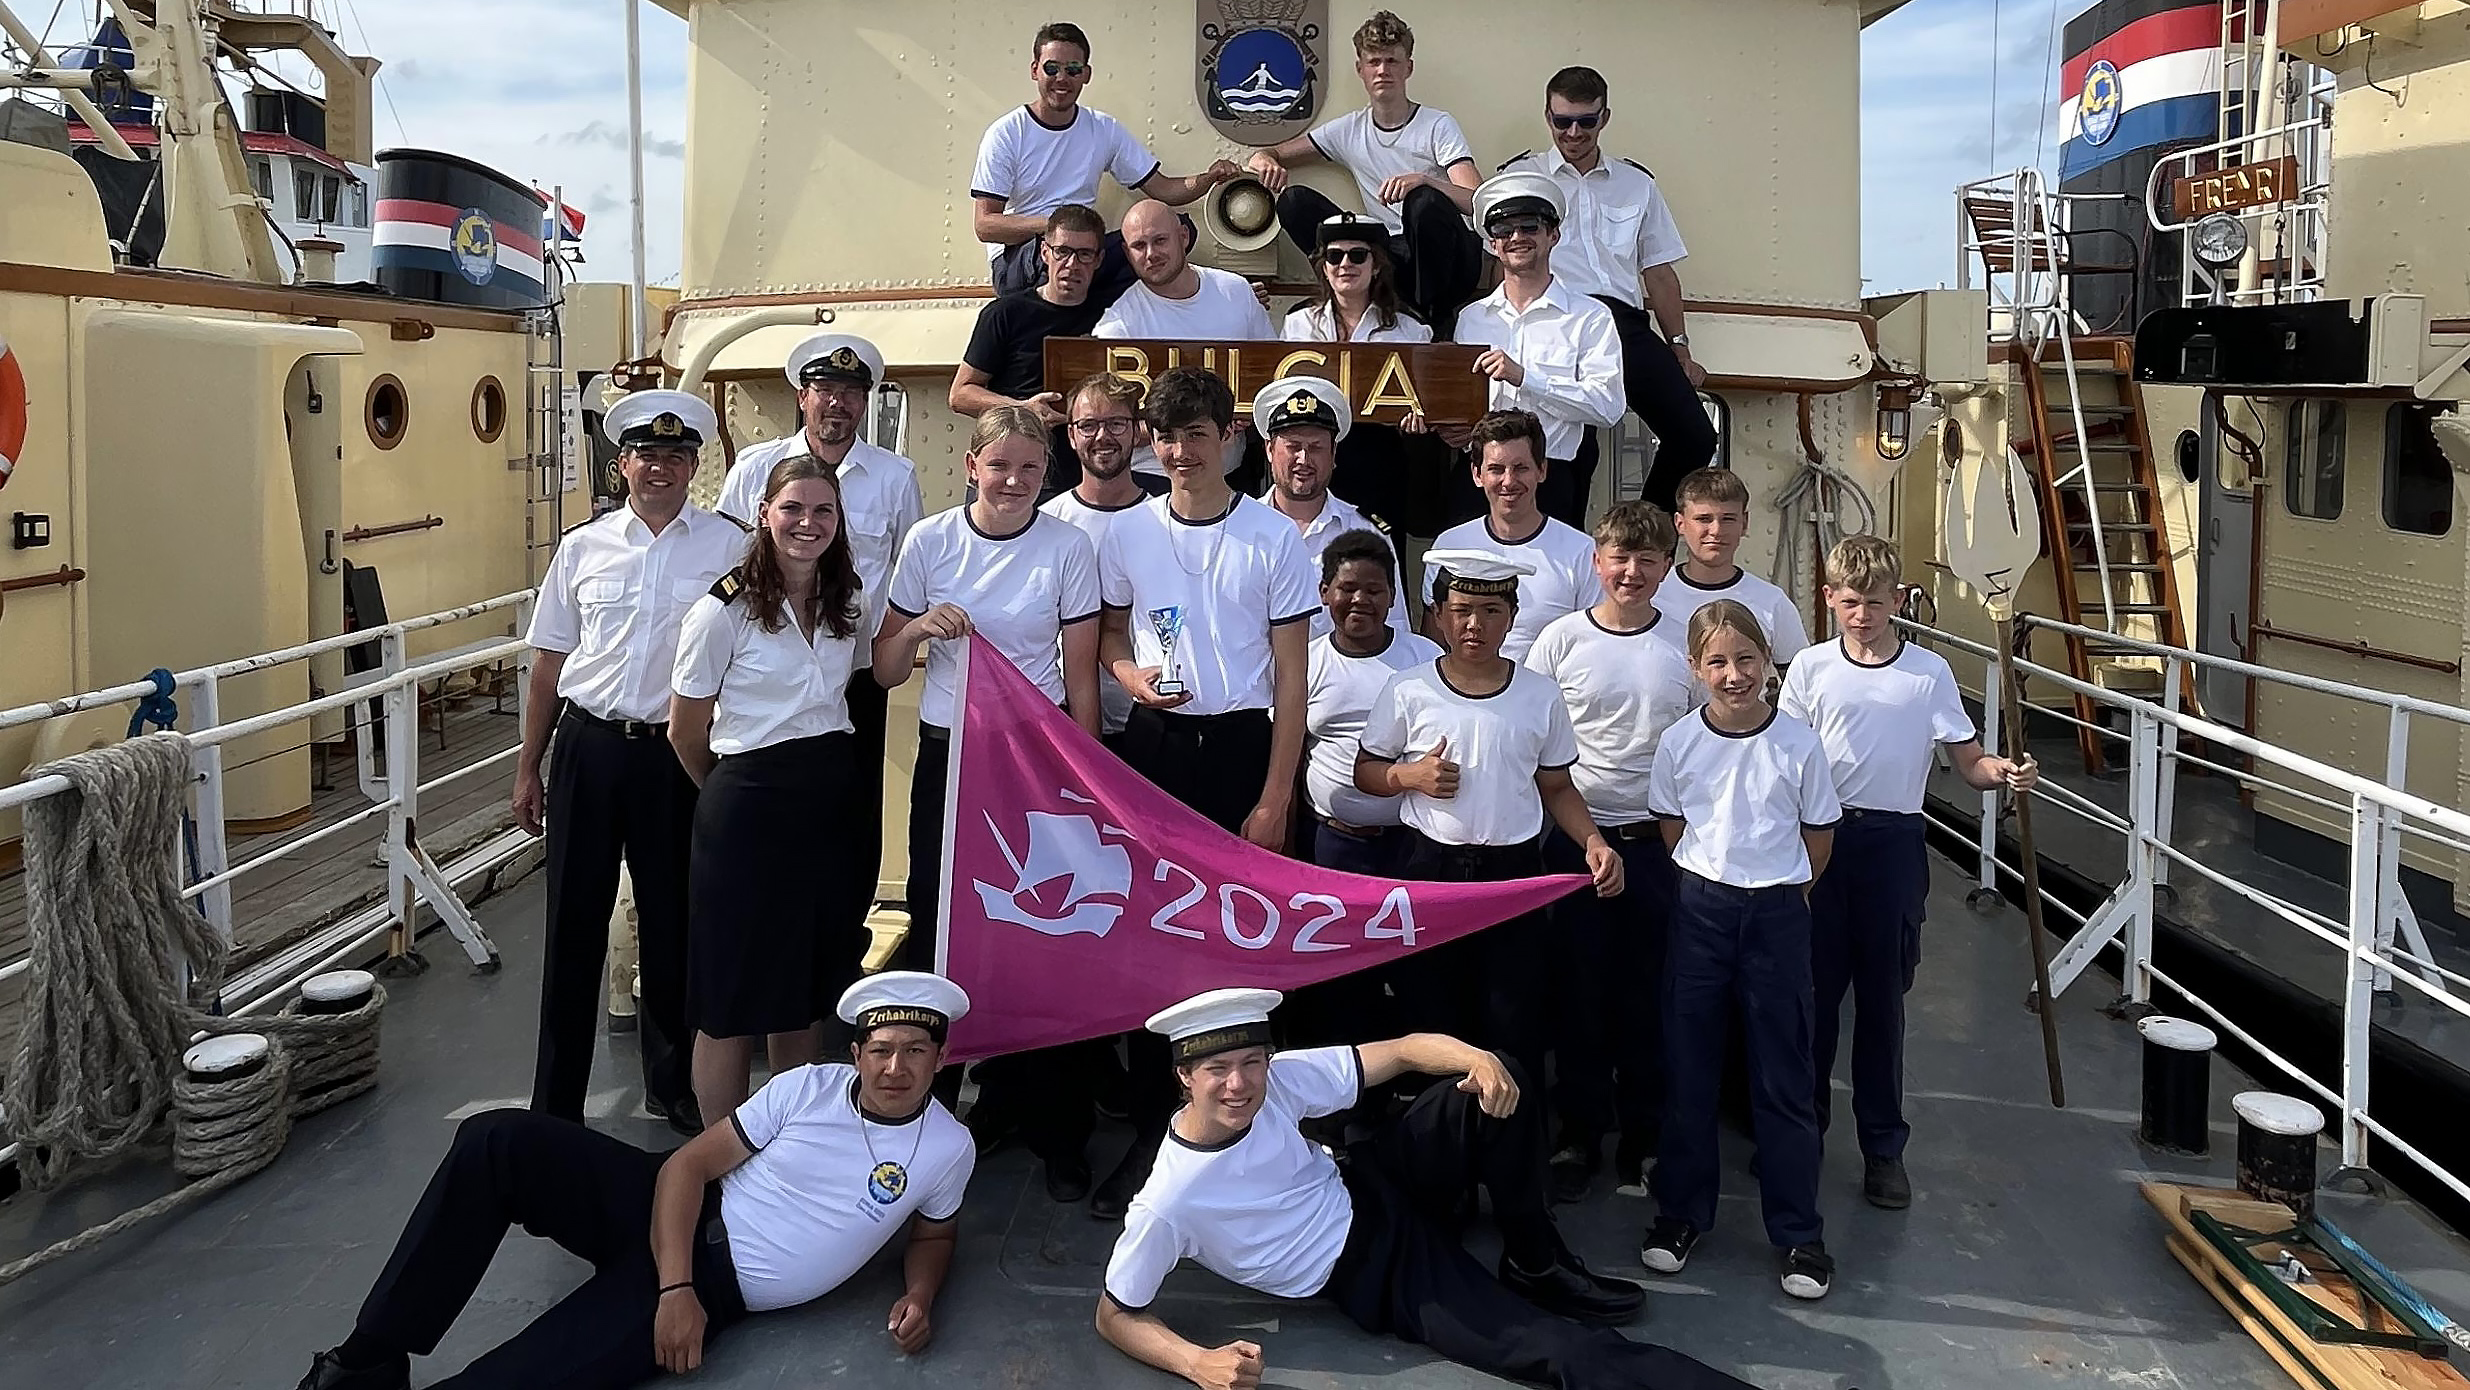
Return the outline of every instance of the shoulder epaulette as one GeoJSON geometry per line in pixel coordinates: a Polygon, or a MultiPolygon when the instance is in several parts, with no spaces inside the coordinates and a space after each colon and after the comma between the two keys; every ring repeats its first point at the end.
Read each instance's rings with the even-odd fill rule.
{"type": "Polygon", "coordinates": [[[1359,509],[1359,513],[1364,523],[1385,537],[1390,538],[1394,545],[1395,537],[1393,529],[1390,523],[1372,512],[1359,509]]]}
{"type": "Polygon", "coordinates": [[[1623,158],[1619,161],[1653,178],[1654,176],[1652,170],[1634,160],[1623,158]]]}
{"type": "Polygon", "coordinates": [[[753,525],[728,513],[715,510],[712,514],[726,521],[735,526],[743,533],[752,533],[755,529],[753,525]]]}
{"type": "Polygon", "coordinates": [[[734,568],[717,579],[709,590],[710,594],[725,604],[730,603],[747,590],[747,581],[742,568],[734,568]]]}
{"type": "Polygon", "coordinates": [[[1512,165],[1533,157],[1536,152],[1531,149],[1525,150],[1496,166],[1496,173],[1505,171],[1512,165]]]}
{"type": "Polygon", "coordinates": [[[560,537],[569,536],[600,519],[596,516],[567,527],[560,532],[560,537]]]}

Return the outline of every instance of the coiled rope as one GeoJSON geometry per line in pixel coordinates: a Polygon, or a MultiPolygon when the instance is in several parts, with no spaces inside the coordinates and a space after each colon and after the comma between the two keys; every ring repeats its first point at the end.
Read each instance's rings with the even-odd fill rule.
{"type": "Polygon", "coordinates": [[[26,810],[24,838],[30,948],[25,1018],[6,1080],[0,1125],[17,1144],[20,1178],[34,1191],[55,1187],[79,1166],[113,1158],[156,1137],[170,1113],[173,1168],[193,1183],[0,1269],[0,1284],[231,1185],[270,1164],[287,1141],[292,1121],[374,1087],[382,986],[347,1013],[306,1013],[297,999],[271,1019],[227,1019],[195,1007],[216,997],[229,947],[183,896],[178,837],[193,765],[185,737],[161,732],[64,759],[34,771],[67,778],[73,790],[32,803],[26,810]],[[189,1075],[182,1050],[199,1034],[257,1034],[267,1041],[262,1064],[227,1076],[189,1075]]]}

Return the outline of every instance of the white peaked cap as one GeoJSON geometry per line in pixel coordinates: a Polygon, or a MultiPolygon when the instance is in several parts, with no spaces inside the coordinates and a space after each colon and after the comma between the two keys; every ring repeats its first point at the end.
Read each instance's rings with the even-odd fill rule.
{"type": "Polygon", "coordinates": [[[825,371],[848,375],[854,367],[863,367],[871,385],[883,383],[885,376],[884,361],[878,348],[865,338],[843,333],[819,333],[808,337],[792,350],[785,362],[785,374],[792,386],[804,386],[809,370],[819,366],[825,371]]]}
{"type": "Polygon", "coordinates": [[[1332,429],[1337,439],[1344,440],[1352,426],[1352,414],[1349,400],[1336,384],[1307,374],[1279,378],[1261,389],[1252,400],[1253,427],[1265,438],[1288,426],[1311,425],[1332,429]]]}
{"type": "Polygon", "coordinates": [[[1148,1030],[1165,1035],[1172,1042],[1175,1061],[1180,1065],[1219,1052],[1254,1046],[1266,1046],[1269,1041],[1269,1015],[1284,999],[1279,991],[1261,988],[1222,988],[1205,992],[1158,1011],[1145,1022],[1148,1030]]]}
{"type": "Polygon", "coordinates": [[[630,430],[638,432],[636,443],[675,443],[697,447],[718,437],[718,419],[710,404],[697,394],[669,389],[656,389],[631,392],[612,404],[602,417],[603,434],[610,444],[623,445],[630,430]],[[659,422],[666,415],[673,422],[664,428],[659,422]]]}
{"type": "Polygon", "coordinates": [[[1480,581],[1510,581],[1533,576],[1538,570],[1533,562],[1484,550],[1469,549],[1438,549],[1425,552],[1424,561],[1428,567],[1442,569],[1457,577],[1480,581]]]}
{"type": "Polygon", "coordinates": [[[914,971],[888,971],[861,978],[846,989],[837,1003],[838,1017],[864,1031],[884,1025],[903,1024],[922,1027],[940,1040],[947,1025],[967,1014],[971,1002],[960,986],[937,974],[914,971]]]}
{"type": "Polygon", "coordinates": [[[1556,222],[1566,216],[1565,200],[1559,185],[1553,178],[1538,172],[1516,171],[1497,174],[1481,183],[1473,196],[1473,225],[1479,232],[1489,223],[1496,208],[1517,200],[1538,200],[1545,204],[1556,222]]]}

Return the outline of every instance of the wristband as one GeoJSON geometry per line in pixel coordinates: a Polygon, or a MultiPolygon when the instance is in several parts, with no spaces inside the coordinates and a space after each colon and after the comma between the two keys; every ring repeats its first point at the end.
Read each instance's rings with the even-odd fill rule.
{"type": "Polygon", "coordinates": [[[692,1281],[682,1281],[661,1286],[657,1296],[664,1297],[669,1293],[679,1291],[691,1291],[693,1287],[692,1281]]]}

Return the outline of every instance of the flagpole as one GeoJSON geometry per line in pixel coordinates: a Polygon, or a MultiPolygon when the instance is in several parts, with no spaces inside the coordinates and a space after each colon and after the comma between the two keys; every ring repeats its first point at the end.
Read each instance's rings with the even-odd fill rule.
{"type": "MultiPolygon", "coordinates": [[[[2051,1104],[2056,1108],[2066,1108],[2056,1020],[2056,1008],[2051,986],[2037,855],[2033,835],[2030,792],[2016,792],[2013,797],[2022,882],[2035,979],[2034,1007],[2039,1018],[2051,1104]]],[[[1995,605],[2003,741],[2009,762],[2018,762],[2028,755],[2015,666],[2012,608],[2004,604],[1995,605]]]]}
{"type": "MultiPolygon", "coordinates": [[[[945,773],[943,829],[937,920],[931,925],[935,933],[935,972],[949,978],[949,931],[955,892],[956,831],[962,810],[958,797],[965,743],[974,639],[965,637],[959,641],[959,660],[954,682],[955,693],[945,773]]],[[[920,925],[913,920],[910,930],[918,930],[920,925]]]]}
{"type": "Polygon", "coordinates": [[[632,254],[629,328],[630,360],[639,361],[645,356],[647,339],[647,306],[645,236],[645,205],[639,9],[640,0],[623,0],[626,18],[625,31],[628,110],[628,142],[632,254]]]}

